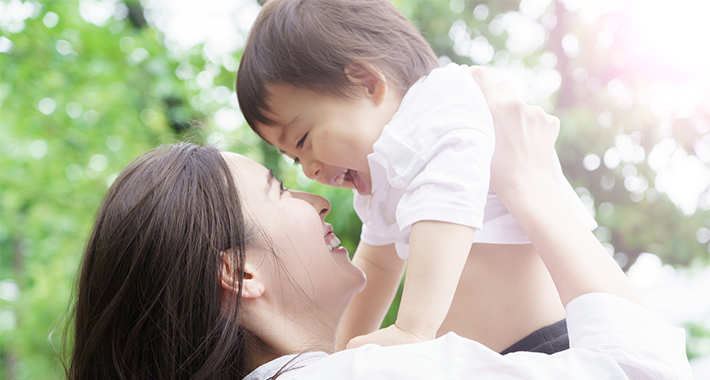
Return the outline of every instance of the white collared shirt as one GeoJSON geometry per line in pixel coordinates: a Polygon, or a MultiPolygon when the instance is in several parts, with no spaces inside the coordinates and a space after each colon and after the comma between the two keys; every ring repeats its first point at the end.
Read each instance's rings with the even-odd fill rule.
{"type": "Polygon", "coordinates": [[[503,356],[476,342],[451,333],[427,342],[385,347],[370,344],[354,349],[341,351],[331,355],[322,352],[306,353],[294,359],[295,355],[282,357],[261,366],[247,376],[244,380],[265,380],[284,367],[298,369],[286,370],[278,379],[289,380],[304,379],[312,380],[327,379],[350,380],[400,379],[416,380],[449,379],[522,379],[534,380],[565,379],[648,379],[671,380],[692,379],[692,372],[685,353],[685,334],[683,330],[660,320],[643,307],[617,296],[600,293],[582,295],[570,302],[566,308],[570,345],[570,349],[550,355],[530,352],[516,352],[503,356]]]}

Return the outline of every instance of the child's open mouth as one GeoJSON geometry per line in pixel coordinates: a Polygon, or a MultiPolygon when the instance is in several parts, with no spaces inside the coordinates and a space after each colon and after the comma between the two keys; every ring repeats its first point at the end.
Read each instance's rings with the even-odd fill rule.
{"type": "Polygon", "coordinates": [[[334,183],[341,186],[347,181],[353,184],[356,190],[362,195],[370,195],[370,189],[366,185],[356,170],[348,169],[346,171],[342,172],[336,176],[333,180],[334,183]]]}

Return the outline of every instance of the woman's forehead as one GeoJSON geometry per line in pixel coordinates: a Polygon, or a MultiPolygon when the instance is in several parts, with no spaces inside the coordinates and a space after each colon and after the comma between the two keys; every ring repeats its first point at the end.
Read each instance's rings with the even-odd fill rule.
{"type": "Polygon", "coordinates": [[[254,207],[264,207],[264,202],[271,198],[269,190],[273,185],[273,176],[270,171],[260,164],[242,155],[230,152],[222,152],[223,156],[229,167],[240,195],[246,201],[245,205],[249,208],[254,207]]]}
{"type": "Polygon", "coordinates": [[[261,172],[268,171],[265,167],[251,159],[245,156],[236,153],[230,152],[221,152],[224,158],[235,173],[240,175],[252,172],[256,173],[261,172]]]}

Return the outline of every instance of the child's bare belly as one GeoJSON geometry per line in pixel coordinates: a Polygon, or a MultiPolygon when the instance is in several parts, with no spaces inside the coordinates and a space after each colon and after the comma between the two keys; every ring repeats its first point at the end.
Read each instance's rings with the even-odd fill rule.
{"type": "Polygon", "coordinates": [[[452,330],[460,335],[480,342],[498,352],[502,351],[534,331],[563,319],[565,314],[552,280],[538,255],[530,244],[515,245],[474,244],[464,269],[450,310],[438,333],[440,336],[452,330]]]}

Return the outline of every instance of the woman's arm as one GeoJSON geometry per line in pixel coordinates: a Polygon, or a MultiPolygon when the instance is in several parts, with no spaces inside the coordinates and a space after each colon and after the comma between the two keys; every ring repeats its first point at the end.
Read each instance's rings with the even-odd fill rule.
{"type": "Polygon", "coordinates": [[[504,82],[496,85],[483,68],[474,67],[471,72],[485,95],[494,120],[496,136],[496,145],[491,168],[491,188],[520,224],[539,253],[554,281],[562,301],[565,306],[573,299],[586,293],[601,292],[613,294],[638,302],[637,296],[621,269],[592,233],[584,225],[562,196],[552,177],[552,168],[554,145],[559,129],[559,119],[547,114],[539,107],[530,106],[523,103],[510,83],[504,82]]]}
{"type": "Polygon", "coordinates": [[[360,242],[353,257],[353,263],[364,271],[367,277],[367,282],[363,291],[355,295],[340,323],[338,331],[337,344],[337,350],[345,349],[348,342],[354,337],[368,334],[379,329],[386,314],[393,300],[403,275],[406,262],[397,256],[394,244],[382,246],[374,246],[360,242]]]}

